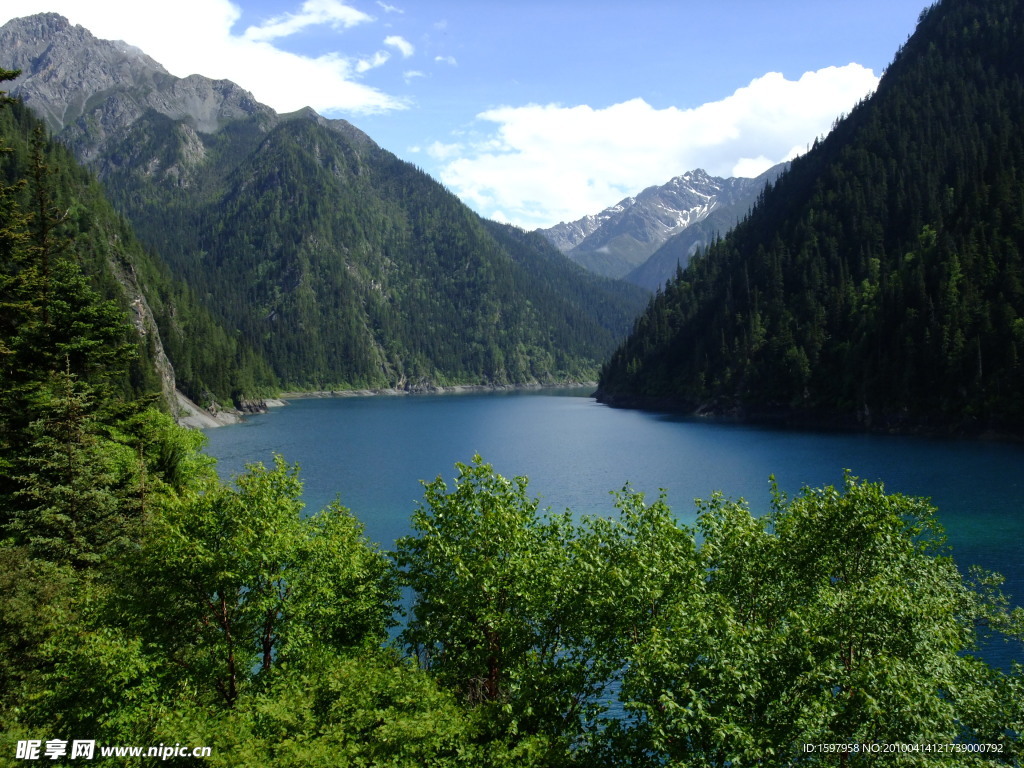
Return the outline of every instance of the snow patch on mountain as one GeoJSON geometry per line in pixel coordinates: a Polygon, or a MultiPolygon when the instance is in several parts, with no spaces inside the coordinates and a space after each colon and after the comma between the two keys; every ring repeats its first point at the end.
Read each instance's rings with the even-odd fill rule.
{"type": "Polygon", "coordinates": [[[713,177],[702,169],[694,169],[671,179],[663,185],[649,187],[635,196],[628,197],[598,213],[570,222],[564,222],[539,232],[571,258],[593,271],[612,277],[622,277],[645,262],[658,248],[673,236],[707,218],[718,208],[734,205],[746,196],[759,192],[764,182],[751,179],[713,177]]]}

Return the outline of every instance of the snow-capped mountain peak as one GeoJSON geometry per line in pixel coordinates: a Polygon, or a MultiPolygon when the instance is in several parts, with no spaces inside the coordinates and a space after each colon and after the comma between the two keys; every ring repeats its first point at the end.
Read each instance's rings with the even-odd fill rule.
{"type": "Polygon", "coordinates": [[[671,237],[704,220],[716,210],[733,207],[749,198],[751,203],[764,186],[766,179],[724,178],[711,176],[703,169],[697,168],[677,176],[660,186],[652,186],[596,214],[539,231],[557,247],[579,263],[591,270],[611,277],[623,277],[641,265],[671,237]]]}

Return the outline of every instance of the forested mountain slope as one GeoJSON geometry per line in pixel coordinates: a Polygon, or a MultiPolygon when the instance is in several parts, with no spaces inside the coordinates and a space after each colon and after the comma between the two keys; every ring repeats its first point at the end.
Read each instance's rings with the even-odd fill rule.
{"type": "Polygon", "coordinates": [[[884,75],[877,90],[765,192],[749,218],[690,265],[653,300],[632,334],[603,369],[599,397],[605,402],[624,405],[659,404],[752,416],[782,415],[807,420],[831,419],[867,427],[1024,428],[1024,134],[1024,3],[1019,0],[944,0],[923,13],[918,28],[884,75]]]}
{"type": "MultiPolygon", "coordinates": [[[[5,324],[27,344],[23,360],[16,354],[3,358],[4,376],[13,382],[19,375],[17,367],[41,355],[39,339],[30,342],[32,323],[52,313],[37,308],[27,315],[19,314],[35,301],[66,308],[80,302],[80,297],[47,298],[47,290],[84,291],[112,302],[111,311],[123,313],[121,343],[138,349],[124,375],[95,371],[124,394],[135,396],[162,392],[166,403],[172,403],[176,385],[198,400],[214,390],[229,398],[233,386],[255,391],[257,381],[267,381],[271,375],[244,343],[225,333],[185,286],[171,277],[168,268],[140,245],[127,221],[113,209],[93,175],[76,164],[66,148],[47,139],[45,127],[17,100],[0,109],[0,141],[7,149],[0,157],[0,182],[11,185],[2,215],[7,234],[30,241],[29,253],[35,254],[26,264],[8,253],[3,264],[5,324]],[[30,290],[24,282],[32,271],[53,275],[41,280],[34,295],[15,298],[18,291],[30,290]],[[15,221],[19,209],[26,212],[22,224],[15,221]],[[31,177],[32,185],[14,182],[31,177]],[[168,358],[173,358],[179,369],[173,369],[168,358]]],[[[82,335],[81,346],[88,347],[88,325],[69,320],[62,331],[45,323],[34,332],[43,333],[53,345],[64,332],[68,344],[77,344],[72,337],[82,335]]]]}
{"type": "Polygon", "coordinates": [[[262,134],[245,122],[203,139],[204,160],[191,168],[188,185],[178,186],[137,172],[150,157],[181,156],[181,127],[153,112],[136,123],[117,152],[134,153],[123,167],[106,172],[107,187],[138,228],[188,283],[203,290],[213,311],[260,349],[286,387],[411,386],[477,381],[500,383],[588,377],[623,334],[643,301],[641,291],[594,279],[552,249],[525,251],[515,238],[498,240],[476,214],[424,173],[383,150],[350,128],[306,112],[279,122],[262,134]],[[573,271],[587,297],[575,303],[549,289],[556,269],[573,271]],[[618,317],[617,326],[607,327],[605,317],[618,317]]]}
{"type": "Polygon", "coordinates": [[[273,374],[263,382],[301,389],[388,386],[412,388],[451,383],[515,383],[590,378],[628,329],[647,297],[642,290],[607,280],[597,282],[550,247],[497,232],[430,177],[381,148],[345,120],[326,120],[310,110],[279,116],[231,83],[198,77],[174,78],[137,50],[97,39],[53,14],[12,21],[0,33],[1,48],[26,72],[13,90],[50,117],[51,125],[100,176],[114,204],[130,218],[141,240],[159,254],[233,338],[254,348],[273,374]],[[572,270],[573,291],[550,290],[572,270]]]}

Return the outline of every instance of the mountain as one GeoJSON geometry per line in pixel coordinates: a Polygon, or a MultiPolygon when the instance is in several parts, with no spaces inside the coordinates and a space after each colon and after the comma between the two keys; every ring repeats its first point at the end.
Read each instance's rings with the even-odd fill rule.
{"type": "Polygon", "coordinates": [[[629,197],[597,214],[538,231],[572,259],[597,274],[624,279],[652,290],[662,285],[675,271],[678,258],[665,257],[671,264],[643,269],[651,256],[673,237],[689,231],[703,221],[708,225],[694,232],[694,238],[677,248],[684,262],[694,250],[721,232],[727,231],[747,212],[767,182],[777,177],[785,166],[780,164],[755,179],[712,177],[700,168],[678,176],[663,185],[649,187],[634,197],[629,197]]]}
{"type": "MultiPolygon", "coordinates": [[[[642,290],[587,274],[537,236],[512,235],[485,222],[426,174],[386,151],[347,121],[326,119],[307,109],[281,116],[232,83],[199,77],[176,78],[135,48],[98,39],[53,13],[11,21],[0,30],[3,65],[24,70],[11,91],[48,120],[52,130],[99,176],[114,204],[129,218],[143,243],[157,253],[230,335],[254,351],[270,372],[269,381],[282,388],[307,389],[388,386],[412,389],[458,383],[520,383],[589,378],[622,337],[646,299],[642,290]],[[568,279],[572,290],[551,290],[568,279]]],[[[206,381],[217,361],[196,359],[187,373],[206,381]]]]}
{"type": "Polygon", "coordinates": [[[732,186],[735,193],[719,195],[705,217],[692,223],[666,240],[642,263],[631,270],[623,279],[633,284],[655,291],[665,285],[666,281],[675,276],[678,268],[686,266],[693,255],[709,246],[715,239],[728,233],[751,209],[767,185],[774,182],[788,167],[790,163],[783,163],[772,167],[759,176],[752,179],[731,178],[719,182],[727,189],[732,186]]]}
{"type": "Polygon", "coordinates": [[[252,95],[231,82],[192,75],[183,79],[174,77],[142,51],[121,41],[99,41],[87,30],[52,12],[13,20],[0,29],[0,49],[9,68],[20,69],[23,75],[10,87],[10,93],[21,98],[87,165],[109,154],[111,142],[117,142],[124,132],[150,109],[175,121],[187,123],[194,131],[210,134],[234,120],[257,116],[273,121],[273,110],[256,102],[252,95]]]}
{"type": "Polygon", "coordinates": [[[875,94],[860,104],[766,191],[747,219],[701,256],[654,298],[630,336],[602,371],[599,396],[604,402],[625,405],[663,405],[706,412],[889,429],[1024,430],[1024,136],[1018,128],[1024,123],[1024,2],[1020,0],[944,0],[923,13],[916,31],[887,70],[875,94]]]}

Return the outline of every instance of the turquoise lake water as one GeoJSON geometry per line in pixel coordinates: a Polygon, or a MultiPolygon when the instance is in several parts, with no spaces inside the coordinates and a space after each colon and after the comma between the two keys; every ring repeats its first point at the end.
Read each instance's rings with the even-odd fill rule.
{"type": "Polygon", "coordinates": [[[368,536],[389,550],[396,538],[409,532],[409,518],[422,496],[421,480],[456,477],[455,462],[468,462],[476,452],[505,476],[526,475],[542,506],[584,514],[614,515],[610,492],[628,484],[653,498],[663,488],[680,521],[693,522],[693,500],[721,489],[729,498],[745,497],[755,510],[766,510],[769,502],[769,475],[774,474],[782,490],[793,494],[804,485],[840,484],[844,468],[861,478],[883,481],[889,491],[929,497],[937,508],[960,568],[974,563],[1006,575],[1005,589],[1017,604],[1024,604],[1024,445],[895,436],[781,430],[702,422],[668,415],[612,409],[595,402],[579,390],[526,392],[302,399],[236,426],[208,431],[208,453],[218,458],[223,477],[241,472],[249,461],[271,462],[274,451],[301,465],[308,508],[315,510],[337,497],[364,522],[368,536]]]}

